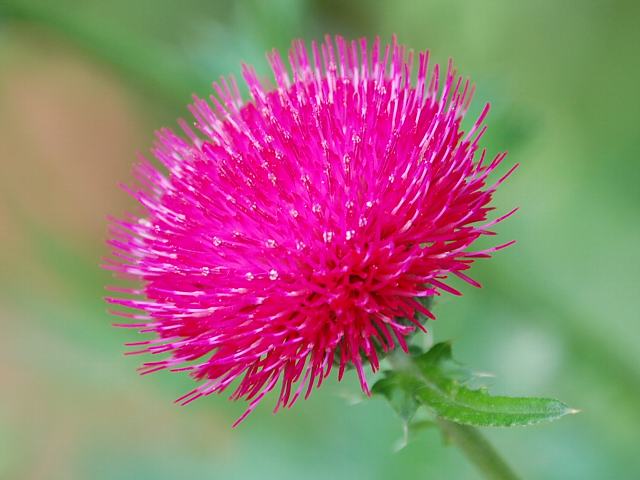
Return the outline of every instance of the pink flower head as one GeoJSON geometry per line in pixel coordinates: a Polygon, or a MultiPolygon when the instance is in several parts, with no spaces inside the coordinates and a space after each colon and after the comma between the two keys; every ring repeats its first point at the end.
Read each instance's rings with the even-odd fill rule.
{"type": "Polygon", "coordinates": [[[294,41],[289,54],[289,69],[276,51],[268,55],[277,86],[267,86],[248,65],[242,71],[252,100],[244,102],[233,78],[212,84],[216,93],[207,100],[195,98],[190,110],[196,121],[194,128],[180,120],[181,136],[167,129],[159,130],[153,152],[162,169],[143,158],[136,170],[137,186],[128,190],[144,209],[143,216],[111,221],[113,257],[105,267],[143,282],[140,290],[117,289],[125,295],[107,300],[128,308],[117,313],[136,322],[124,324],[155,336],[135,344],[139,353],[158,354],[162,359],[142,364],[143,374],[163,369],[188,372],[201,383],[178,401],[185,403],[236,384],[232,399],[244,398],[251,403],[241,420],[278,384],[280,392],[276,408],[292,405],[301,394],[307,396],[336,368],[340,380],[348,364],[355,367],[363,390],[369,394],[363,365],[379,368],[379,355],[398,346],[407,351],[407,337],[433,316],[424,300],[443,291],[460,294],[444,281],[451,273],[476,286],[480,285],[464,273],[474,261],[512,243],[474,252],[470,247],[479,236],[492,234],[490,227],[510,214],[488,222],[489,203],[495,190],[511,171],[491,186],[486,179],[506,155],[502,153],[487,163],[478,148],[488,104],[467,133],[460,127],[474,88],[457,76],[450,63],[442,82],[438,65],[428,75],[429,53],[409,51],[395,41],[390,45],[326,38],[323,44],[294,41]]]}

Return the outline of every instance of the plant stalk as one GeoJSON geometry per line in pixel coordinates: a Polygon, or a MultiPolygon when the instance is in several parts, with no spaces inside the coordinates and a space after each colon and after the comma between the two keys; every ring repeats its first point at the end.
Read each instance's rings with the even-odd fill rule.
{"type": "Polygon", "coordinates": [[[471,463],[472,463],[481,471],[485,478],[493,480],[518,480],[517,476],[495,449],[477,428],[452,422],[442,419],[437,419],[437,423],[447,438],[453,443],[457,445],[471,463]]]}
{"type": "MultiPolygon", "coordinates": [[[[456,445],[462,451],[469,461],[477,467],[487,480],[515,480],[519,478],[496,450],[476,427],[460,424],[436,417],[436,422],[446,438],[456,445]]],[[[422,382],[429,382],[415,365],[409,356],[393,351],[386,359],[394,370],[406,372],[414,376],[422,382]]]]}

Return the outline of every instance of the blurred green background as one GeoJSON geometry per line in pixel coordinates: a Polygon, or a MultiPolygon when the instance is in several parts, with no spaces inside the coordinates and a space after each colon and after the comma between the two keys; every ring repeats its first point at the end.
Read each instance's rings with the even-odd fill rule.
{"type": "Polygon", "coordinates": [[[178,478],[295,479],[478,478],[475,471],[455,448],[444,445],[437,431],[424,430],[405,449],[393,452],[402,426],[380,398],[357,403],[359,388],[352,374],[341,384],[333,381],[291,410],[272,416],[270,397],[235,431],[229,427],[245,407],[214,395],[182,409],[171,402],[192,386],[189,379],[166,373],[140,378],[134,371],[141,359],[121,356],[134,332],[113,328],[101,296],[111,277],[97,267],[105,253],[106,214],[121,214],[133,206],[116,184],[129,179],[136,152],[149,148],[154,128],[174,125],[193,93],[206,94],[210,82],[225,73],[239,73],[241,61],[253,63],[266,75],[265,50],[286,49],[292,37],[319,38],[325,33],[390,37],[393,32],[413,49],[430,49],[438,62],[453,57],[459,70],[476,82],[475,112],[487,99],[493,102],[485,144],[491,153],[509,149],[509,160],[523,165],[498,194],[497,203],[502,211],[519,204],[521,212],[498,228],[501,240],[518,239],[517,245],[474,267],[483,290],[463,286],[464,298],[443,297],[435,308],[439,319],[430,326],[436,340],[453,339],[458,358],[471,366],[494,373],[492,392],[555,396],[583,412],[549,425],[516,429],[484,429],[524,479],[640,479],[640,303],[639,299],[640,109],[640,2],[634,1],[349,1],[214,1],[194,0],[28,1],[0,0],[0,381],[0,479],[174,479],[178,478]]]}

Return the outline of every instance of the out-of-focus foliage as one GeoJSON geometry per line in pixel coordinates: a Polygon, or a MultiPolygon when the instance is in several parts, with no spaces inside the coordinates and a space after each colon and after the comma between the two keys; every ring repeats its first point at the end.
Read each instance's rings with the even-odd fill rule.
{"type": "Polygon", "coordinates": [[[359,391],[354,378],[328,385],[292,410],[272,416],[267,401],[236,431],[229,427],[244,407],[213,396],[182,409],[170,403],[188,388],[191,380],[168,374],[139,378],[134,371],[140,359],[120,356],[132,333],[113,328],[101,298],[109,277],[97,267],[105,249],[105,215],[123,213],[134,205],[115,185],[127,180],[136,152],[148,150],[155,127],[173,126],[192,93],[205,94],[212,79],[240,71],[240,61],[253,63],[267,76],[264,52],[274,47],[284,50],[293,37],[316,38],[328,32],[351,36],[398,33],[400,41],[418,49],[429,48],[440,63],[453,56],[459,69],[476,81],[475,112],[490,98],[493,106],[484,143],[491,154],[507,149],[511,160],[523,164],[498,195],[501,210],[520,204],[520,212],[498,228],[501,239],[518,239],[518,244],[473,269],[484,289],[462,287],[464,298],[442,297],[434,307],[439,319],[428,326],[437,340],[453,338],[460,360],[494,373],[492,392],[558,397],[583,413],[549,425],[485,432],[525,479],[637,479],[640,465],[637,455],[640,393],[640,326],[638,319],[640,136],[638,132],[640,65],[640,3],[633,1],[532,2],[416,1],[167,1],[0,0],[0,327],[4,344],[0,350],[0,478],[56,479],[295,478],[477,478],[458,450],[444,446],[434,428],[418,432],[401,452],[391,451],[402,429],[381,399],[349,405],[345,398],[359,391]]]}

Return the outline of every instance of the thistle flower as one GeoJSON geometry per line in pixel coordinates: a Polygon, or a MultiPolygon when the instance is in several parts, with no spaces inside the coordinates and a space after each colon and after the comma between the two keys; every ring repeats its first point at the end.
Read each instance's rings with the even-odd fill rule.
{"type": "Polygon", "coordinates": [[[439,65],[428,75],[429,52],[414,53],[393,41],[391,45],[326,37],[323,44],[294,41],[289,54],[290,70],[276,51],[268,55],[277,86],[268,87],[248,65],[242,71],[252,100],[244,102],[233,78],[212,84],[216,94],[207,101],[196,97],[189,109],[197,123],[179,122],[183,135],[160,129],[153,152],[162,168],[143,158],[136,169],[137,186],[126,189],[144,207],[143,215],[112,221],[113,256],[105,267],[142,282],[138,290],[115,289],[125,295],[107,300],[128,308],[114,312],[133,321],[124,325],[155,336],[133,344],[139,353],[157,354],[162,358],[142,364],[143,374],[163,369],[189,372],[200,384],[177,401],[183,403],[236,386],[231,398],[249,400],[248,414],[268,392],[279,386],[278,408],[292,405],[303,393],[306,398],[336,368],[341,379],[347,365],[355,367],[362,389],[369,394],[364,364],[377,371],[381,354],[398,347],[407,350],[407,338],[432,316],[425,300],[442,292],[460,294],[444,281],[451,274],[479,287],[465,272],[472,262],[512,243],[478,251],[471,248],[476,238],[493,233],[488,228],[512,213],[488,222],[489,203],[496,188],[513,170],[490,186],[486,179],[505,157],[504,153],[485,163],[485,151],[478,152],[488,105],[465,134],[461,125],[474,89],[457,75],[450,62],[441,85],[439,65]]]}

